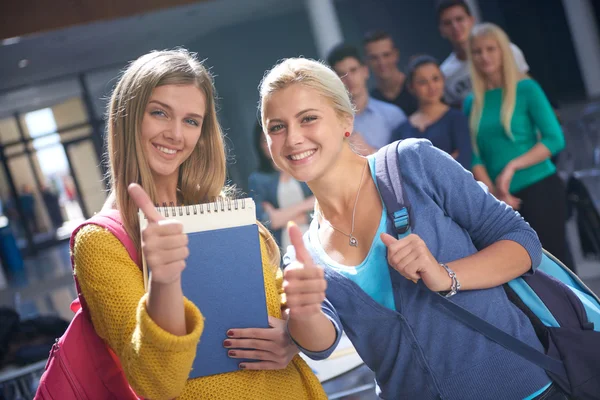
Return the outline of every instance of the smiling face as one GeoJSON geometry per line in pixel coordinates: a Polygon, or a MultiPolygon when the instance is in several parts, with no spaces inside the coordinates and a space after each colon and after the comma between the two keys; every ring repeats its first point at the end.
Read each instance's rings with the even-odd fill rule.
{"type": "Polygon", "coordinates": [[[148,164],[156,182],[173,179],[177,181],[180,166],[190,155],[197,144],[201,134],[203,119],[206,112],[206,98],[202,91],[193,85],[163,85],[154,89],[145,110],[141,126],[141,141],[148,164]]]}
{"type": "Polygon", "coordinates": [[[276,91],[269,96],[264,103],[264,118],[267,129],[267,141],[274,162],[280,169],[289,173],[296,179],[300,181],[309,182],[320,178],[329,170],[344,147],[344,132],[352,130],[352,120],[350,116],[343,118],[335,111],[332,102],[315,89],[299,84],[292,84],[286,88],[276,91]]]}

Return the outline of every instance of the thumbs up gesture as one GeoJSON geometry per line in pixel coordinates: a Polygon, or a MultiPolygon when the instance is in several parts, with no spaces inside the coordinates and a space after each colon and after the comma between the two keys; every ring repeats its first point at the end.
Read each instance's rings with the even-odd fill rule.
{"type": "Polygon", "coordinates": [[[148,225],[141,233],[141,247],[146,263],[151,273],[151,281],[163,284],[169,284],[178,281],[186,264],[186,259],[189,254],[187,235],[183,233],[183,226],[181,222],[165,218],[157,211],[147,193],[137,184],[131,184],[128,188],[128,193],[138,207],[148,219],[148,225]]]}
{"type": "Polygon", "coordinates": [[[450,290],[452,284],[452,280],[445,269],[439,264],[428,248],[424,241],[416,234],[409,235],[401,239],[398,239],[386,233],[382,233],[381,239],[388,249],[387,255],[389,265],[406,278],[416,283],[421,278],[424,284],[431,290],[437,292],[450,290]]]}
{"type": "Polygon", "coordinates": [[[288,229],[290,240],[295,249],[296,257],[296,261],[291,264],[285,269],[284,274],[283,288],[287,298],[287,304],[289,312],[289,318],[297,320],[307,320],[317,315],[321,315],[321,304],[325,298],[325,292],[327,285],[324,275],[323,269],[319,266],[315,265],[309,253],[305,247],[302,237],[302,231],[293,223],[289,223],[288,229]]]}

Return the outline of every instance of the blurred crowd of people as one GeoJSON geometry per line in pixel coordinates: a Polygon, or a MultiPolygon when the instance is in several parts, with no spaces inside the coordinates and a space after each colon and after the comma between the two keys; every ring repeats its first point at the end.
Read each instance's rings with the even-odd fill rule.
{"type": "MultiPolygon", "coordinates": [[[[453,51],[441,63],[428,54],[410,55],[404,72],[399,67],[401,53],[390,34],[383,31],[367,32],[360,47],[350,43],[340,43],[331,50],[326,60],[343,81],[351,97],[356,111],[351,139],[355,150],[363,155],[372,154],[389,143],[408,138],[425,138],[455,159],[498,198],[516,209],[537,232],[544,247],[574,269],[573,261],[567,246],[565,227],[567,212],[565,186],[557,174],[553,159],[565,146],[564,136],[555,111],[540,85],[532,78],[524,54],[498,26],[485,23],[476,26],[474,17],[467,3],[461,0],[445,0],[437,3],[436,15],[441,36],[451,44],[453,51]],[[373,73],[375,85],[369,90],[368,81],[373,73]]],[[[260,161],[260,169],[250,176],[249,188],[259,207],[259,218],[272,229],[284,251],[289,243],[280,230],[290,220],[297,220],[305,230],[313,201],[308,188],[274,167],[264,146],[264,138],[258,125],[255,129],[255,149],[260,161]]]]}

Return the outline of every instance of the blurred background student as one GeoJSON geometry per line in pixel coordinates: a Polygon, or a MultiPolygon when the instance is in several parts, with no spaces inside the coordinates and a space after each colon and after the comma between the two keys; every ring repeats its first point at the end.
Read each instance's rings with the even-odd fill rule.
{"type": "Polygon", "coordinates": [[[448,153],[460,163],[467,170],[471,170],[472,149],[469,132],[467,117],[460,111],[449,106],[442,101],[445,80],[436,58],[426,55],[412,57],[407,69],[407,85],[408,89],[416,99],[418,103],[418,108],[397,130],[394,136],[395,140],[410,138],[424,138],[430,140],[434,146],[448,153]]]}
{"type": "Polygon", "coordinates": [[[570,268],[574,268],[567,246],[566,236],[567,202],[565,187],[550,157],[564,149],[565,143],[562,129],[544,92],[536,81],[529,78],[519,70],[510,46],[508,35],[499,27],[489,22],[474,27],[471,33],[468,49],[473,93],[465,99],[464,110],[470,117],[470,126],[475,155],[472,169],[476,179],[486,184],[494,195],[517,210],[536,232],[544,248],[564,262],[570,268]]]}

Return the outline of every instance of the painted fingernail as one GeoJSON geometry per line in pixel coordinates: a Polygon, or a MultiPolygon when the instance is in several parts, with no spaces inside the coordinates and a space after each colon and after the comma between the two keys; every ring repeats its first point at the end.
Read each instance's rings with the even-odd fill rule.
{"type": "Polygon", "coordinates": [[[246,365],[244,364],[239,364],[239,368],[242,369],[246,369],[246,365]]]}
{"type": "Polygon", "coordinates": [[[232,344],[231,341],[227,340],[225,340],[223,344],[225,348],[226,347],[231,347],[232,344]]]}
{"type": "Polygon", "coordinates": [[[227,336],[229,337],[233,337],[234,335],[233,331],[232,330],[228,330],[227,332],[227,336]]]}
{"type": "Polygon", "coordinates": [[[236,356],[236,352],[234,351],[228,351],[228,355],[231,357],[235,357],[236,356]]]}

